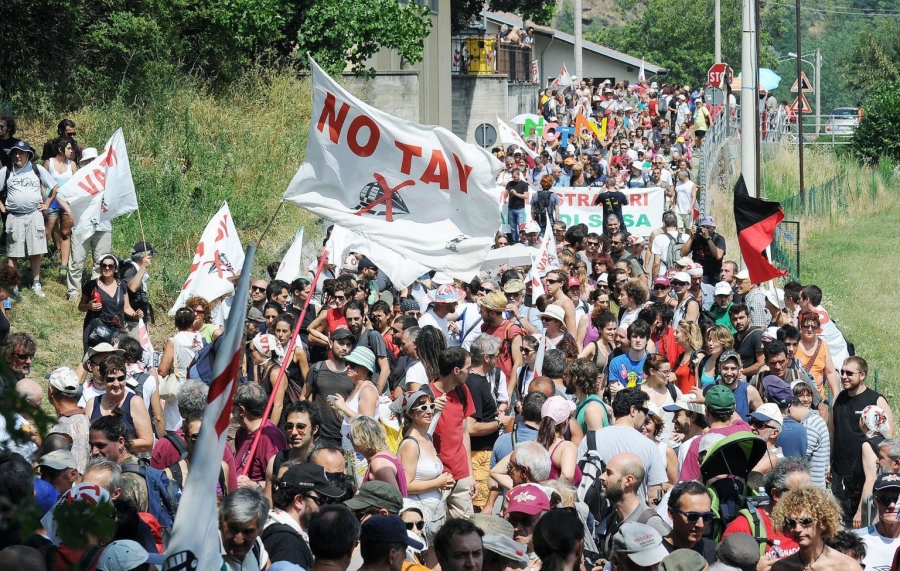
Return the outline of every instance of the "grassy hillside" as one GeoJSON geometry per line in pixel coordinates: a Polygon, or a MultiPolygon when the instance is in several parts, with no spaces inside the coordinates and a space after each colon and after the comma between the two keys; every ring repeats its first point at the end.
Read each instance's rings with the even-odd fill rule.
{"type": "MultiPolygon", "coordinates": [[[[86,107],[68,116],[78,124],[78,140],[87,146],[101,147],[119,126],[124,130],[146,238],[160,253],[152,261],[150,286],[151,298],[157,310],[157,324],[150,332],[157,348],[174,330],[166,314],[186,278],[202,229],[224,201],[228,201],[242,243],[257,241],[304,156],[311,105],[310,84],[286,74],[261,72],[248,75],[224,93],[214,93],[186,77],[159,87],[159,95],[142,103],[119,101],[109,105],[86,107]]],[[[64,275],[46,264],[42,279],[47,298],[43,301],[24,291],[11,310],[12,330],[24,330],[34,335],[39,345],[34,378],[60,365],[74,366],[80,361],[82,315],[74,302],[65,302],[64,275]]],[[[284,205],[258,252],[254,274],[262,276],[268,263],[281,258],[298,227],[308,225],[307,237],[319,233],[312,216],[291,205],[284,205]]],[[[20,117],[18,136],[38,146],[54,134],[58,117],[20,117]]],[[[114,253],[126,258],[133,244],[141,239],[137,216],[115,220],[113,230],[114,253]]]]}

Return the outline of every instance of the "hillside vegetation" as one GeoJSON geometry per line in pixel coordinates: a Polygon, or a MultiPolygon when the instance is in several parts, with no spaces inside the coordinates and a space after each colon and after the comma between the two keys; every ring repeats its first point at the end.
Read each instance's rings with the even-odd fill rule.
{"type": "MultiPolygon", "coordinates": [[[[199,82],[186,77],[157,86],[159,95],[139,103],[121,101],[83,108],[69,115],[78,125],[78,139],[87,146],[101,147],[118,126],[123,128],[147,241],[160,251],[151,265],[150,295],[156,309],[157,325],[150,330],[157,349],[173,331],[167,312],[185,280],[202,230],[224,201],[228,201],[241,242],[256,241],[277,208],[286,187],[304,158],[311,105],[310,84],[287,73],[261,71],[246,74],[224,93],[214,93],[199,82]]],[[[75,302],[65,302],[64,275],[46,265],[43,280],[47,298],[41,301],[26,290],[14,304],[11,316],[14,330],[27,330],[38,339],[39,349],[35,367],[40,374],[63,364],[74,366],[80,360],[82,315],[77,310],[75,302]]],[[[267,264],[281,257],[299,226],[308,226],[308,240],[318,233],[311,216],[292,205],[283,205],[257,255],[255,275],[263,275],[267,264]]],[[[121,257],[127,257],[133,244],[141,239],[137,215],[113,221],[113,251],[121,257]]],[[[58,116],[19,117],[19,136],[38,145],[54,134],[58,116]]]]}

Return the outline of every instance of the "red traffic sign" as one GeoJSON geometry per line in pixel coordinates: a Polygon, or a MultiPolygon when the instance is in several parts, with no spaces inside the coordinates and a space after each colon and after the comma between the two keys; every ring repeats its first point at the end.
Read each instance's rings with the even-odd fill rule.
{"type": "Polygon", "coordinates": [[[715,87],[721,86],[723,74],[727,73],[727,82],[730,84],[733,80],[733,70],[729,67],[727,63],[719,62],[709,68],[707,81],[708,85],[715,87]]]}
{"type": "Polygon", "coordinates": [[[811,107],[808,101],[805,96],[805,94],[801,92],[792,104],[790,108],[792,112],[808,113],[812,113],[811,107]]]}

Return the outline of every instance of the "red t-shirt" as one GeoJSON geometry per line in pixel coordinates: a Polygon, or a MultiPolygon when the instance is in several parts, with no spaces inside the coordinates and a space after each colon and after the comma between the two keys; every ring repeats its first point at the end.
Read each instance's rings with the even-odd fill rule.
{"type": "Polygon", "coordinates": [[[329,334],[334,331],[338,325],[342,325],[347,326],[346,320],[343,314],[343,308],[331,308],[327,309],[327,316],[326,316],[329,334]]]}
{"type": "Polygon", "coordinates": [[[657,353],[665,356],[674,369],[683,350],[683,348],[678,344],[675,338],[675,330],[669,326],[662,336],[657,335],[652,340],[656,345],[657,353]]]}
{"type": "MultiPolygon", "coordinates": [[[[288,443],[285,433],[267,418],[265,422],[261,427],[262,435],[247,475],[250,479],[256,482],[264,482],[266,470],[269,461],[275,454],[288,448],[288,443]]],[[[250,449],[259,429],[249,434],[241,427],[234,436],[235,452],[234,456],[236,468],[242,472],[249,458],[250,449]]]]}
{"type": "MultiPolygon", "coordinates": [[[[180,459],[179,453],[173,444],[166,438],[161,438],[155,443],[152,453],[150,464],[155,469],[163,470],[176,462],[180,459]]],[[[234,455],[230,447],[226,445],[223,454],[223,461],[228,465],[228,480],[227,484],[230,491],[237,489],[237,475],[235,467],[234,455]]],[[[175,433],[183,439],[183,431],[180,429],[175,433]]]]}
{"type": "Polygon", "coordinates": [[[491,335],[500,340],[499,356],[497,362],[497,367],[505,374],[507,378],[511,378],[512,363],[511,348],[512,342],[516,337],[524,335],[523,329],[509,320],[505,320],[499,325],[495,327],[483,327],[483,332],[491,335]]]}
{"type": "MultiPolygon", "coordinates": [[[[460,401],[460,391],[456,389],[451,390],[447,395],[447,403],[441,414],[433,435],[433,442],[445,470],[451,473],[455,480],[460,480],[470,476],[469,469],[468,454],[464,448],[463,437],[466,430],[465,419],[473,415],[475,411],[471,393],[466,385],[461,385],[462,393],[465,397],[465,403],[460,401]]],[[[436,399],[444,395],[434,384],[430,383],[431,389],[436,399]]]]}
{"type": "MultiPolygon", "coordinates": [[[[795,553],[799,548],[798,544],[791,538],[781,533],[776,533],[773,528],[770,516],[762,510],[758,510],[758,514],[766,529],[766,537],[769,542],[766,548],[767,557],[773,547],[770,540],[780,540],[781,559],[795,553]]],[[[744,533],[752,536],[750,523],[745,516],[739,516],[728,525],[723,534],[723,539],[731,534],[738,533],[744,533]]]]}
{"type": "Polygon", "coordinates": [[[390,329],[388,331],[382,334],[383,339],[387,350],[393,355],[394,359],[398,359],[400,348],[394,344],[393,333],[390,329]]]}

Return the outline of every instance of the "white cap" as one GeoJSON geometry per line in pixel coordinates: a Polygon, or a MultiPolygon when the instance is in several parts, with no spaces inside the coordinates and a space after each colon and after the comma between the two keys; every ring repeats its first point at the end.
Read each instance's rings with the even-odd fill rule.
{"type": "Polygon", "coordinates": [[[483,537],[483,547],[489,551],[499,555],[507,561],[507,566],[520,569],[525,569],[528,565],[529,559],[524,546],[506,536],[495,534],[488,534],[483,537]]]}
{"type": "Polygon", "coordinates": [[[715,295],[732,295],[733,292],[731,286],[728,282],[722,281],[715,285],[715,295]]]}
{"type": "Polygon", "coordinates": [[[685,268],[686,272],[689,276],[703,276],[703,270],[702,265],[694,263],[690,265],[685,268]]]}
{"type": "Polygon", "coordinates": [[[441,285],[449,285],[454,283],[454,279],[448,274],[444,272],[439,271],[434,274],[431,280],[432,284],[441,285]]]}
{"type": "Polygon", "coordinates": [[[751,418],[767,423],[777,423],[779,430],[783,424],[784,419],[776,403],[765,403],[758,407],[754,412],[750,414],[751,418]]]}
{"type": "Polygon", "coordinates": [[[750,278],[749,273],[747,269],[742,269],[744,270],[741,270],[735,274],[735,279],[743,281],[744,280],[749,280],[750,278]]]}
{"type": "Polygon", "coordinates": [[[526,234],[531,233],[540,233],[540,227],[538,223],[532,220],[528,222],[524,225],[524,231],[526,234]]]}
{"type": "Polygon", "coordinates": [[[50,373],[47,377],[50,386],[68,396],[78,396],[80,389],[80,384],[78,381],[77,375],[74,370],[68,367],[59,367],[50,373]]]}
{"type": "Polygon", "coordinates": [[[103,551],[97,564],[97,569],[104,571],[129,571],[148,562],[154,565],[162,565],[164,561],[163,555],[155,554],[151,555],[139,544],[132,540],[118,540],[109,544],[103,551]]]}

